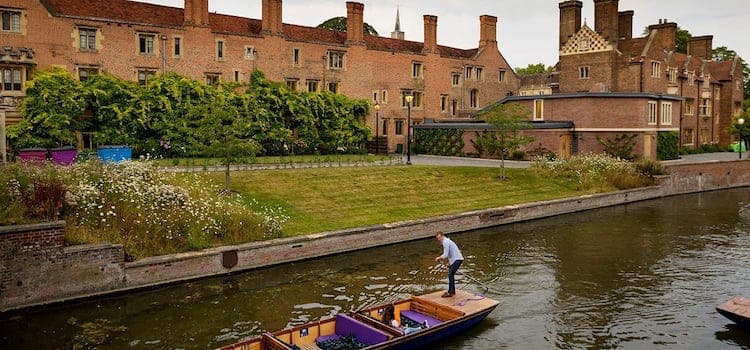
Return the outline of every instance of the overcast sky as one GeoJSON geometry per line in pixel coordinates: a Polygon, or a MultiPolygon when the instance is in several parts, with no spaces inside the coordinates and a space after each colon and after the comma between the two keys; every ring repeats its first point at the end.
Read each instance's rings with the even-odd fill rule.
{"type": "MultiPolygon", "coordinates": [[[[559,9],[557,0],[525,0],[519,1],[497,0],[382,0],[376,1],[364,0],[365,8],[364,15],[365,21],[373,26],[381,36],[389,36],[394,27],[396,8],[400,4],[401,26],[408,40],[423,41],[423,14],[438,15],[438,44],[466,49],[477,47],[479,35],[479,16],[485,14],[498,16],[498,39],[501,52],[513,67],[541,62],[552,66],[557,62],[559,9]]],[[[620,0],[620,11],[634,10],[634,35],[639,36],[647,25],[657,23],[659,18],[665,18],[696,35],[714,35],[714,47],[725,46],[738,52],[741,57],[750,60],[750,40],[747,36],[750,19],[750,3],[746,0],[620,0]]],[[[283,0],[283,23],[315,26],[329,18],[337,16],[346,16],[346,0],[283,0]]],[[[261,19],[261,0],[209,0],[210,11],[220,13],[261,19]]],[[[583,16],[593,29],[593,0],[584,0],[583,16]]],[[[139,0],[147,2],[183,8],[184,0],[139,0]]]]}

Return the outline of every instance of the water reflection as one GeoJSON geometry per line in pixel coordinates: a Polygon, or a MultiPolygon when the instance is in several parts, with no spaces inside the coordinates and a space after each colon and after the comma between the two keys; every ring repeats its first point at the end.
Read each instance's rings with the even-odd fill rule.
{"type": "MultiPolygon", "coordinates": [[[[750,337],[714,311],[714,307],[733,295],[750,295],[750,282],[746,278],[750,270],[750,188],[663,199],[455,235],[467,258],[457,285],[500,299],[500,306],[480,325],[438,347],[446,349],[556,348],[741,348],[750,346],[750,337]]],[[[0,349],[97,347],[104,349],[201,349],[219,346],[258,334],[382,302],[444,288],[445,268],[433,262],[440,248],[434,240],[425,240],[253,271],[242,274],[173,286],[157,290],[23,313],[0,316],[0,349]]]]}

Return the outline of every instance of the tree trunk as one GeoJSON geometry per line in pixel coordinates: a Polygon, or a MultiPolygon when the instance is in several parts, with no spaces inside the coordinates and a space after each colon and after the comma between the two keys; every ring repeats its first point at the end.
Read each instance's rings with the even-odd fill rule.
{"type": "Polygon", "coordinates": [[[506,180],[504,163],[505,157],[505,152],[502,152],[501,155],[501,172],[500,179],[502,180],[506,180]]]}
{"type": "Polygon", "coordinates": [[[230,162],[226,162],[225,175],[225,189],[228,194],[230,190],[230,162]]]}

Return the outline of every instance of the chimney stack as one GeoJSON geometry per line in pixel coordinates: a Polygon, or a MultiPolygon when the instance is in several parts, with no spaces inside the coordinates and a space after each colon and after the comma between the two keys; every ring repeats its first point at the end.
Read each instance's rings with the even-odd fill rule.
{"type": "Polygon", "coordinates": [[[184,0],[184,22],[186,25],[203,26],[208,26],[209,20],[208,0],[184,0]]]}
{"type": "Polygon", "coordinates": [[[282,15],[282,0],[262,0],[262,32],[265,34],[283,34],[282,15]]]}
{"type": "Polygon", "coordinates": [[[650,25],[648,28],[649,32],[656,30],[656,34],[655,43],[658,43],[663,48],[667,50],[672,52],[676,50],[676,38],[677,24],[668,22],[666,19],[660,19],[660,24],[650,25]]]}
{"type": "Polygon", "coordinates": [[[364,43],[364,23],[363,18],[364,4],[355,2],[347,2],[347,43],[364,43]]]}
{"type": "Polygon", "coordinates": [[[619,12],[619,22],[618,26],[619,34],[619,40],[628,40],[632,39],[632,23],[634,11],[630,10],[632,11],[627,11],[619,12]]]}
{"type": "Polygon", "coordinates": [[[480,38],[479,47],[482,48],[490,44],[497,45],[497,30],[496,30],[498,18],[497,17],[488,15],[481,15],[480,18],[480,38]]]}
{"type": "Polygon", "coordinates": [[[698,57],[707,60],[712,60],[712,53],[713,49],[712,45],[713,35],[708,35],[706,36],[693,37],[688,40],[687,48],[688,54],[694,57],[698,57]]]}
{"type": "Polygon", "coordinates": [[[569,0],[559,3],[560,14],[559,31],[559,44],[560,48],[576,33],[581,29],[581,10],[583,6],[582,2],[578,0],[569,0]]]}
{"type": "Polygon", "coordinates": [[[429,53],[433,53],[437,52],[437,25],[438,17],[433,15],[424,15],[424,52],[429,53]]]}
{"type": "Polygon", "coordinates": [[[619,9],[619,0],[594,0],[595,6],[595,31],[601,35],[616,49],[620,33],[618,28],[619,16],[618,7],[619,9]]]}

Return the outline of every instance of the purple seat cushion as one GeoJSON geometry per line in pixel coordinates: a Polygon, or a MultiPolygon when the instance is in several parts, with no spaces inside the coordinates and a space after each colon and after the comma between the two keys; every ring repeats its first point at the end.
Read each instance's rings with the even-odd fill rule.
{"type": "Polygon", "coordinates": [[[332,335],[324,336],[317,337],[315,341],[317,343],[321,343],[326,341],[340,338],[342,336],[335,334],[332,335]]]}
{"type": "Polygon", "coordinates": [[[359,341],[368,345],[372,345],[387,341],[389,339],[389,335],[373,327],[352,318],[344,314],[337,314],[336,317],[335,333],[340,336],[352,335],[358,339],[359,341]]]}
{"type": "Polygon", "coordinates": [[[443,322],[433,317],[414,311],[410,310],[404,310],[400,312],[401,317],[406,317],[422,325],[426,320],[430,327],[431,327],[439,324],[443,322]]]}

